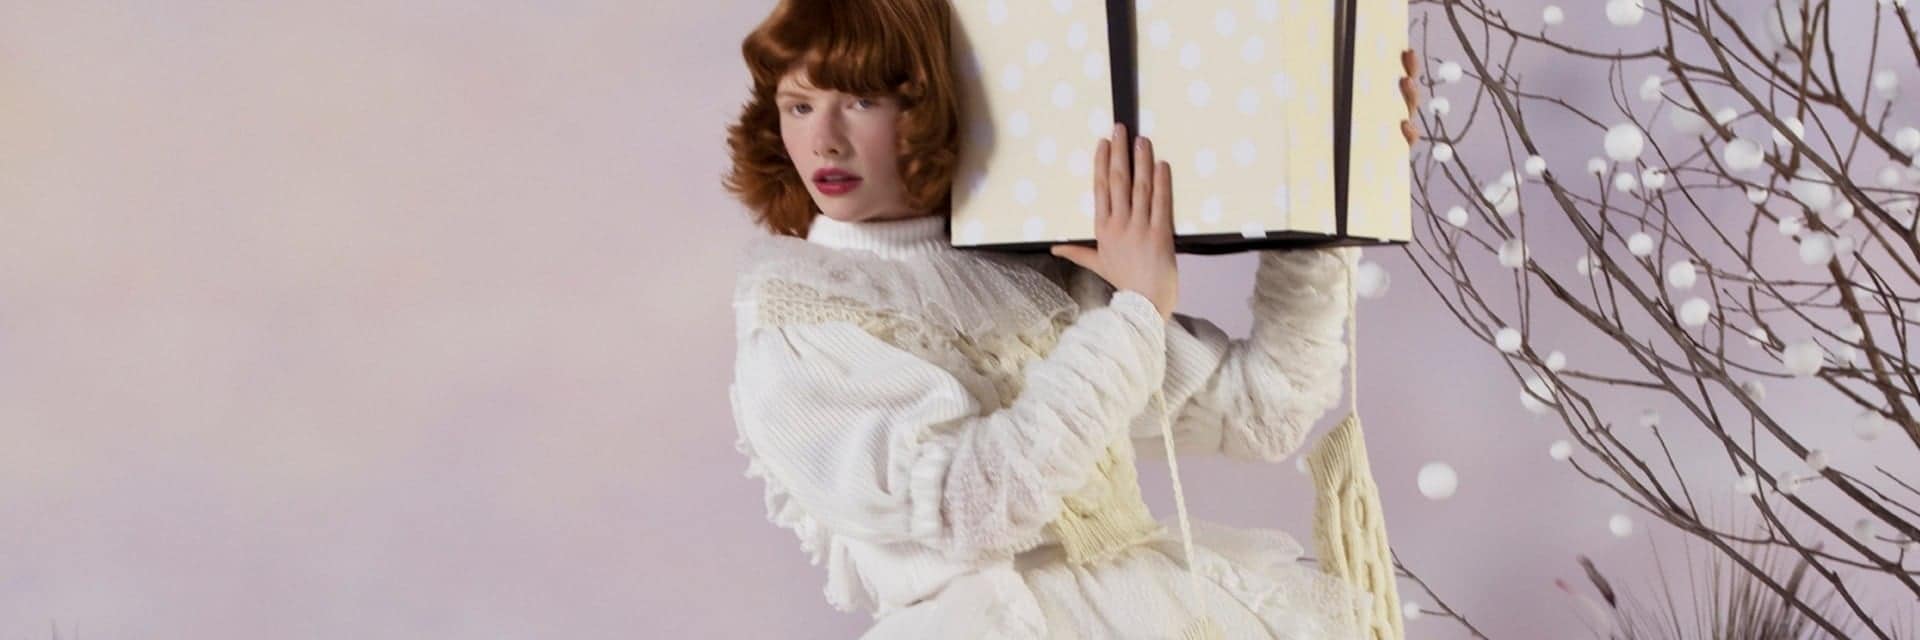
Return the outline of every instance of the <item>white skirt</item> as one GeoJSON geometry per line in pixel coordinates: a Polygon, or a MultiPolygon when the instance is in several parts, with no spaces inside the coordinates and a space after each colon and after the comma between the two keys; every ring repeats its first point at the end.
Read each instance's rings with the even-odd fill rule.
{"type": "Polygon", "coordinates": [[[1023,553],[1010,563],[956,579],[931,599],[888,613],[862,636],[861,640],[991,638],[1014,640],[1059,639],[1176,639],[1204,613],[1227,639],[1342,640],[1368,638],[1358,621],[1371,596],[1301,560],[1302,548],[1292,537],[1279,529],[1239,528],[1192,520],[1195,553],[1199,564],[1201,603],[1196,603],[1176,522],[1162,522],[1162,535],[1103,560],[1078,567],[1065,561],[1064,551],[1056,544],[1023,553]]]}

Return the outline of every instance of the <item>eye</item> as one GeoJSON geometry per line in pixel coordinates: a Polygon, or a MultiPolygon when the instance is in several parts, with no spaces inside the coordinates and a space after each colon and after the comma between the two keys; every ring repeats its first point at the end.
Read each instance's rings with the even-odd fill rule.
{"type": "Polygon", "coordinates": [[[866,108],[870,108],[879,106],[878,100],[873,98],[862,97],[857,99],[856,104],[863,104],[867,105],[866,108]]]}
{"type": "Polygon", "coordinates": [[[803,103],[796,103],[788,105],[788,112],[794,115],[803,115],[803,113],[795,113],[794,110],[800,108],[805,107],[810,109],[810,105],[803,103]]]}

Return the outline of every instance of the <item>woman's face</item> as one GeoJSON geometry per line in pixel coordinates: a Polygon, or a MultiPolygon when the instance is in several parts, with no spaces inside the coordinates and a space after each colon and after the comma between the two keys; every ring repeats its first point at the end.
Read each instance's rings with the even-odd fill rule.
{"type": "Polygon", "coordinates": [[[908,209],[905,186],[899,173],[897,127],[901,109],[897,99],[890,96],[858,96],[811,87],[803,69],[788,73],[776,87],[776,104],[780,111],[780,128],[785,148],[821,212],[834,219],[847,222],[915,217],[926,213],[908,209]],[[848,180],[832,181],[827,178],[833,169],[848,180]]]}

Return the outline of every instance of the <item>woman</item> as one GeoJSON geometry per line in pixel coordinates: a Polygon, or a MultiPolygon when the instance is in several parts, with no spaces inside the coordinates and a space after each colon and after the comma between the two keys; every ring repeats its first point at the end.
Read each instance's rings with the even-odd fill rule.
{"type": "Polygon", "coordinates": [[[754,93],[728,134],[735,167],[724,183],[771,233],[749,244],[735,292],[738,350],[731,399],[749,476],[763,479],[769,519],[794,531],[815,564],[826,563],[828,603],[844,611],[868,610],[877,621],[862,638],[1348,638],[1361,634],[1343,621],[1364,595],[1297,560],[1303,550],[1286,532],[1196,523],[1191,566],[1181,540],[1146,510],[1133,467],[1136,449],[1163,456],[1162,420],[1170,422],[1179,453],[1219,453],[1236,459],[1279,461],[1299,447],[1315,421],[1339,399],[1350,250],[1261,251],[1250,338],[1232,339],[1208,320],[1174,313],[1178,281],[1172,239],[1172,171],[1143,136],[1132,152],[1121,126],[1094,151],[1096,248],[1055,245],[1052,257],[957,251],[945,237],[958,128],[948,48],[949,7],[944,0],[783,0],[743,44],[754,93]]]}

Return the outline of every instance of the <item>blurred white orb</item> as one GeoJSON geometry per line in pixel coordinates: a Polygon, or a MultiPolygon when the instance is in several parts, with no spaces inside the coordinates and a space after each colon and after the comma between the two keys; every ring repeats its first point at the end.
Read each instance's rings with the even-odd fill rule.
{"type": "Polygon", "coordinates": [[[1685,325],[1691,327],[1698,327],[1704,325],[1708,320],[1712,310],[1711,303],[1701,297],[1695,297],[1689,299],[1682,304],[1678,312],[1679,320],[1685,325]]]}
{"type": "Polygon", "coordinates": [[[1461,67],[1457,62],[1451,61],[1444,61],[1436,68],[1436,77],[1444,83],[1454,83],[1461,79],[1463,71],[1461,67]]]}
{"type": "Polygon", "coordinates": [[[1824,265],[1833,257],[1833,242],[1831,236],[1825,233],[1809,233],[1801,237],[1799,244],[1799,255],[1803,263],[1809,265],[1824,265]]]}
{"type": "Polygon", "coordinates": [[[1671,287],[1678,289],[1689,289],[1695,284],[1697,277],[1697,270],[1689,260],[1682,260],[1672,263],[1666,273],[1666,280],[1671,287]]]}
{"type": "Polygon", "coordinates": [[[1636,159],[1641,155],[1644,147],[1644,137],[1637,124],[1630,122],[1613,126],[1608,130],[1604,139],[1604,146],[1608,157],[1618,162],[1624,162],[1636,159]]]}
{"type": "Polygon", "coordinates": [[[1496,332],[1495,336],[1496,348],[1505,353],[1513,353],[1517,352],[1522,343],[1522,335],[1517,329],[1509,327],[1503,327],[1496,332]]]}
{"type": "Polygon", "coordinates": [[[1386,270],[1378,264],[1370,261],[1359,262],[1355,275],[1355,290],[1360,297],[1369,299],[1378,298],[1385,294],[1389,286],[1389,276],[1386,270]]]}
{"type": "Polygon", "coordinates": [[[1543,157],[1536,155],[1530,155],[1524,162],[1523,169],[1531,177],[1540,177],[1546,168],[1546,163],[1543,157]]]}
{"type": "Polygon", "coordinates": [[[1636,232],[1629,236],[1628,243],[1629,252],[1634,255],[1643,257],[1651,254],[1654,248],[1654,244],[1652,238],[1644,232],[1636,232]]]}
{"type": "Polygon", "coordinates": [[[1783,364],[1789,372],[1797,376],[1811,376],[1818,372],[1823,363],[1824,356],[1823,351],[1819,345],[1811,341],[1800,341],[1787,346],[1782,353],[1782,360],[1783,364]]]}
{"type": "Polygon", "coordinates": [[[1623,514],[1615,514],[1608,520],[1608,526],[1609,530],[1614,536],[1623,538],[1631,535],[1634,530],[1634,525],[1631,519],[1627,516],[1623,514]]]}
{"type": "Polygon", "coordinates": [[[1549,446],[1549,454],[1552,459],[1558,461],[1564,461],[1569,459],[1572,454],[1572,446],[1567,440],[1557,440],[1549,446]]]}
{"type": "Polygon", "coordinates": [[[1443,462],[1429,462],[1419,470],[1417,477],[1417,485],[1421,494],[1430,499],[1439,500],[1451,497],[1456,491],[1458,482],[1457,475],[1451,466],[1443,462]]]}
{"type": "Polygon", "coordinates": [[[1450,144],[1442,142],[1433,144],[1431,151],[1431,155],[1433,159],[1439,162],[1449,162],[1454,156],[1453,149],[1450,144]]]}
{"type": "Polygon", "coordinates": [[[1645,10],[1639,0],[1608,0],[1606,7],[1606,12],[1609,22],[1616,26],[1632,26],[1638,24],[1644,16],[1645,10]]]}
{"type": "Polygon", "coordinates": [[[1445,214],[1448,222],[1454,226],[1459,227],[1464,227],[1469,221],[1468,215],[1465,209],[1460,206],[1456,205],[1449,208],[1445,214]]]}
{"type": "Polygon", "coordinates": [[[1543,22],[1548,25],[1556,25],[1560,24],[1565,20],[1564,12],[1558,5],[1549,5],[1543,9],[1542,16],[1543,22]]]}
{"type": "Polygon", "coordinates": [[[1728,170],[1738,172],[1746,171],[1762,166],[1764,158],[1764,153],[1757,144],[1742,138],[1730,142],[1723,148],[1722,159],[1728,170]]]}

